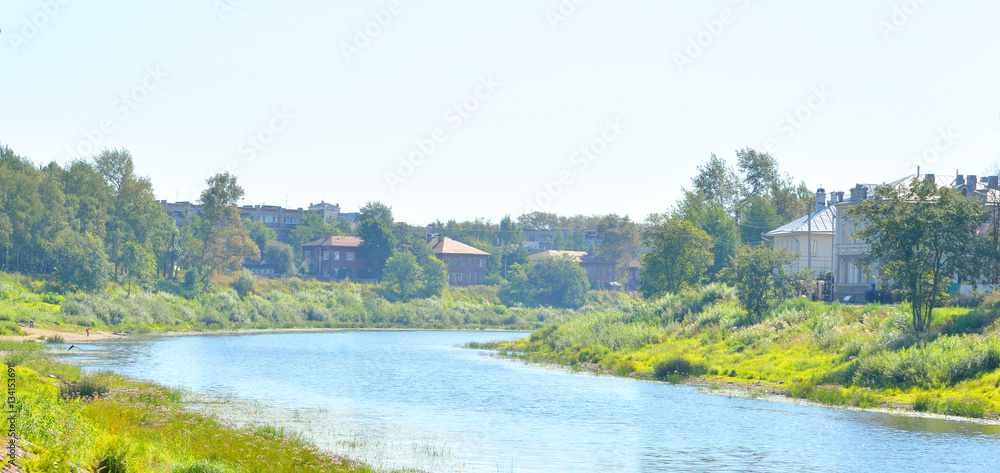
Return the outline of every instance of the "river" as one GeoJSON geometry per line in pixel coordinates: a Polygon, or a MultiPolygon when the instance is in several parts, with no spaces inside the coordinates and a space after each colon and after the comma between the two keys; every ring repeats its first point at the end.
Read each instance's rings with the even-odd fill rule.
{"type": "Polygon", "coordinates": [[[295,430],[320,447],[347,454],[385,468],[417,468],[435,472],[671,472],[675,471],[840,472],[899,471],[1000,472],[1000,427],[969,422],[917,417],[709,394],[696,388],[569,372],[490,356],[488,352],[460,348],[467,342],[518,339],[526,333],[464,332],[346,331],[176,336],[123,339],[83,345],[84,351],[73,357],[88,370],[107,370],[190,391],[191,406],[239,423],[264,422],[295,430]]]}

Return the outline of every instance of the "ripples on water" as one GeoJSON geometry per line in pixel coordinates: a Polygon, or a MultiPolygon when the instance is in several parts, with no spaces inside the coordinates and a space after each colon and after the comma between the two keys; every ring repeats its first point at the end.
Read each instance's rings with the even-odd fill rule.
{"type": "Polygon", "coordinates": [[[1000,430],[998,426],[731,397],[707,395],[689,387],[572,373],[486,356],[484,351],[459,348],[464,342],[518,339],[528,334],[469,332],[311,332],[243,335],[166,337],[108,342],[85,346],[86,352],[73,356],[88,369],[105,369],[191,391],[192,406],[238,422],[265,422],[295,429],[324,448],[356,456],[378,466],[420,468],[437,472],[631,472],[714,471],[815,472],[919,471],[1000,472],[1000,430]]]}

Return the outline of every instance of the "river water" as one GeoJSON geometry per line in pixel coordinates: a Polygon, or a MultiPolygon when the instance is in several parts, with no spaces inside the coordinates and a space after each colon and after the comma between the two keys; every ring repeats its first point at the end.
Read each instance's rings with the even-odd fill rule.
{"type": "Polygon", "coordinates": [[[73,357],[88,370],[107,370],[191,391],[191,405],[240,424],[262,422],[293,429],[321,447],[387,468],[416,468],[436,472],[671,472],[675,471],[844,472],[1000,472],[1000,426],[708,394],[696,388],[569,372],[489,356],[488,352],[460,348],[467,342],[518,339],[526,333],[364,331],[360,332],[305,332],[136,338],[83,345],[84,352],[73,357]]]}

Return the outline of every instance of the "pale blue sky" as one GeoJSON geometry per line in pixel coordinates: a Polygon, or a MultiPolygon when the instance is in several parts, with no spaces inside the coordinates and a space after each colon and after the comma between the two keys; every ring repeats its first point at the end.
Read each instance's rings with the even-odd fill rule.
{"type": "Polygon", "coordinates": [[[979,174],[1000,156],[1000,4],[984,0],[959,2],[856,0],[829,2],[740,0],[690,1],[525,0],[277,2],[258,0],[179,0],[164,2],[51,0],[0,2],[0,141],[39,163],[92,154],[91,148],[124,147],[132,151],[140,174],[151,176],[159,198],[195,200],[209,175],[233,168],[247,192],[245,202],[300,206],[326,199],[351,212],[370,199],[392,204],[397,218],[414,223],[523,213],[528,206],[564,214],[627,213],[638,219],[669,208],[711,152],[732,160],[737,147],[770,148],[782,167],[811,186],[845,190],[857,182],[886,182],[911,172],[918,156],[938,145],[920,161],[925,172],[979,174]],[[433,153],[400,168],[400,160],[437,138],[433,153]],[[364,47],[346,48],[365,27],[375,33],[364,47]],[[573,153],[589,144],[603,152],[588,158],[573,153]],[[385,10],[390,22],[377,28],[371,13],[385,10]],[[784,117],[797,112],[808,119],[794,127],[784,117]],[[269,142],[254,150],[250,135],[269,142]],[[463,102],[473,110],[451,110],[463,102]],[[563,5],[564,21],[553,15],[563,5]],[[688,48],[700,38],[705,48],[688,48]]]}

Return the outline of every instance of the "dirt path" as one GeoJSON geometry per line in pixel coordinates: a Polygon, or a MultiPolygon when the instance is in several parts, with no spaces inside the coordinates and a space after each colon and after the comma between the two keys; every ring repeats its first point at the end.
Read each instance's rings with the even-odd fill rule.
{"type": "Polygon", "coordinates": [[[55,335],[61,336],[66,341],[78,341],[97,340],[122,338],[125,336],[101,331],[91,330],[90,335],[69,332],[65,332],[27,327],[22,327],[22,330],[28,335],[22,336],[2,336],[0,339],[7,340],[21,341],[28,340],[36,340],[40,337],[47,337],[55,335]]]}

